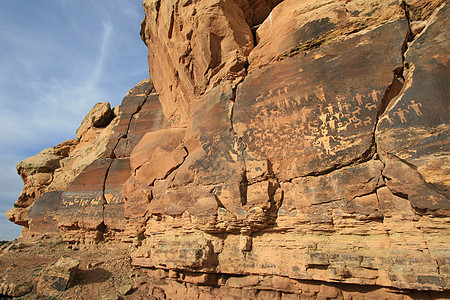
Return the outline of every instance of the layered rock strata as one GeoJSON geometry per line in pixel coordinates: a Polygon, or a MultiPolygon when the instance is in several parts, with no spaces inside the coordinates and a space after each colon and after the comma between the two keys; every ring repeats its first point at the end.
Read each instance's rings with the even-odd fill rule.
{"type": "Polygon", "coordinates": [[[233,291],[238,299],[248,292],[267,291],[267,298],[325,297],[332,298],[359,297],[447,297],[449,288],[450,234],[448,102],[448,5],[443,1],[269,1],[225,0],[203,1],[173,1],[145,0],[141,36],[148,48],[150,73],[154,86],[148,81],[141,83],[126,96],[121,106],[112,110],[105,104],[98,104],[86,118],[77,133],[77,140],[63,143],[19,164],[18,169],[25,183],[24,191],[9,216],[11,220],[28,228],[30,233],[59,231],[68,242],[87,242],[99,240],[133,241],[137,249],[131,255],[133,265],[169,273],[164,278],[173,284],[159,286],[149,293],[162,293],[171,299],[190,292],[203,295],[194,285],[214,286],[208,293],[214,294],[216,289],[233,291]]]}
{"type": "Polygon", "coordinates": [[[111,110],[109,102],[96,104],[83,121],[77,132],[77,139],[68,141],[43,151],[35,156],[27,159],[17,165],[18,172],[24,181],[24,189],[13,209],[7,212],[9,219],[24,226],[24,235],[52,232],[60,232],[67,242],[92,242],[107,239],[121,239],[121,233],[125,230],[126,224],[124,217],[124,200],[122,194],[122,186],[129,176],[131,169],[129,159],[131,151],[148,130],[164,128],[165,122],[157,96],[153,90],[153,84],[148,80],[144,80],[127,93],[120,106],[111,110]],[[114,236],[119,232],[119,237],[114,236]]]}

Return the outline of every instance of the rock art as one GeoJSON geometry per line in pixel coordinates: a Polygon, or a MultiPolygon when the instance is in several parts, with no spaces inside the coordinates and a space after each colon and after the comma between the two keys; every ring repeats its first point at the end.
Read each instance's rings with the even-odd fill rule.
{"type": "Polygon", "coordinates": [[[145,80],[128,92],[120,106],[111,109],[109,103],[99,103],[87,115],[77,132],[77,138],[48,149],[18,164],[18,171],[24,182],[24,189],[7,218],[25,227],[23,236],[42,233],[61,235],[70,244],[113,243],[134,243],[130,261],[134,267],[146,268],[159,284],[148,285],[148,297],[177,299],[196,298],[238,299],[359,298],[377,299],[448,298],[450,273],[449,129],[448,118],[448,3],[441,0],[302,1],[290,0],[143,0],[145,15],[140,36],[148,48],[150,80],[145,80]]]}

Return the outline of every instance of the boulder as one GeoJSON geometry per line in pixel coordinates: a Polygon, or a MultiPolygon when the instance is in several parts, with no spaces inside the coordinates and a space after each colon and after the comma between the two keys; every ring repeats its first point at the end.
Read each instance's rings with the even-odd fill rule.
{"type": "Polygon", "coordinates": [[[78,269],[79,261],[68,257],[62,257],[56,262],[43,269],[37,280],[36,290],[39,294],[47,296],[56,296],[67,289],[73,281],[76,275],[78,269]]]}
{"type": "Polygon", "coordinates": [[[109,102],[105,102],[101,103],[97,103],[86,116],[77,130],[76,135],[78,139],[81,139],[83,134],[90,128],[95,127],[100,128],[105,127],[114,119],[115,115],[110,106],[109,102]]]}

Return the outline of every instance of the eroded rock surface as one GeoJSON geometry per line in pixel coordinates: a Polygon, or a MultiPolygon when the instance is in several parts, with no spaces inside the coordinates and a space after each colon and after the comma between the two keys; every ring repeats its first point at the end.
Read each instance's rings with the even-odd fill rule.
{"type": "Polygon", "coordinates": [[[147,80],[126,94],[121,106],[112,110],[107,104],[98,104],[82,123],[75,140],[58,145],[20,163],[18,169],[25,183],[24,191],[9,216],[10,220],[30,228],[29,232],[58,232],[70,243],[89,243],[103,241],[133,242],[136,249],[131,255],[133,265],[152,269],[166,284],[149,289],[150,296],[175,298],[203,294],[192,285],[215,286],[208,292],[220,298],[226,290],[230,297],[288,298],[311,297],[341,298],[365,295],[369,298],[409,298],[429,290],[432,297],[448,297],[450,268],[449,182],[448,91],[448,5],[443,1],[276,1],[216,0],[171,1],[145,0],[141,36],[148,47],[150,73],[154,86],[147,80]]]}

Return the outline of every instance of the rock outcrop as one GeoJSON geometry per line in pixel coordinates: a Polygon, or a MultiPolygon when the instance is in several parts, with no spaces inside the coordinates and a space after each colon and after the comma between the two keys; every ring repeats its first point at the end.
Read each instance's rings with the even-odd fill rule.
{"type": "Polygon", "coordinates": [[[209,295],[271,299],[366,297],[370,298],[447,297],[450,286],[450,229],[448,89],[449,68],[448,7],[446,1],[382,0],[364,1],[176,0],[170,1],[144,0],[145,19],[142,23],[141,36],[149,50],[150,81],[142,82],[129,92],[119,107],[111,109],[107,103],[97,104],[77,131],[77,139],[66,142],[19,163],[18,170],[25,183],[24,191],[7,217],[25,227],[25,234],[57,232],[69,243],[89,243],[101,241],[132,242],[137,248],[131,255],[133,265],[167,273],[162,284],[148,292],[155,297],[160,294],[171,299],[190,294],[205,295],[197,286],[210,286],[209,295]]]}
{"type": "Polygon", "coordinates": [[[79,265],[79,261],[68,257],[61,257],[58,261],[44,269],[40,272],[36,288],[39,294],[47,296],[58,296],[59,293],[66,290],[73,281],[76,275],[79,265]]]}

